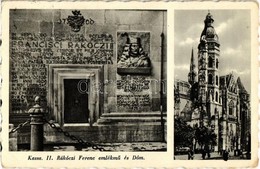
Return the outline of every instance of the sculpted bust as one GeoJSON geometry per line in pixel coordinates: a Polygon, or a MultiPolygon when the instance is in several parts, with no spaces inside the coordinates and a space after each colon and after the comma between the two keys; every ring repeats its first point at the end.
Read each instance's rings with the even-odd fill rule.
{"type": "Polygon", "coordinates": [[[125,45],[124,46],[122,54],[119,58],[118,61],[118,67],[125,68],[134,67],[132,68],[139,67],[149,67],[151,66],[151,62],[149,58],[145,52],[144,52],[142,47],[141,44],[141,40],[138,36],[137,38],[133,37],[127,37],[127,41],[125,45]]]}

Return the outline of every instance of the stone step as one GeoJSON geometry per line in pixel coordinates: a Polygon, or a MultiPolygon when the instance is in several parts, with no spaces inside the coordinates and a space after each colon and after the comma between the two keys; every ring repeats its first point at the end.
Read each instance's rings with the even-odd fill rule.
{"type": "MultiPolygon", "coordinates": [[[[160,123],[161,121],[161,116],[160,112],[147,112],[137,113],[131,112],[121,113],[117,112],[115,113],[103,114],[97,122],[98,125],[105,124],[117,124],[121,123],[125,124],[142,123],[160,123]]],[[[166,113],[164,113],[163,116],[164,121],[166,121],[166,113]]]]}
{"type": "MultiPolygon", "coordinates": [[[[128,122],[133,121],[133,122],[136,121],[158,121],[159,119],[159,122],[161,118],[155,117],[137,117],[139,118],[135,117],[126,117],[128,118],[124,117],[104,117],[99,119],[100,120],[107,120],[105,119],[109,120],[122,121],[130,121],[128,122]]],[[[163,118],[166,119],[166,117],[163,118]]]]}
{"type": "MultiPolygon", "coordinates": [[[[108,113],[102,114],[101,118],[104,117],[161,117],[161,113],[159,112],[117,112],[113,113],[108,113]]],[[[163,116],[166,117],[166,113],[163,113],[163,116]]]]}

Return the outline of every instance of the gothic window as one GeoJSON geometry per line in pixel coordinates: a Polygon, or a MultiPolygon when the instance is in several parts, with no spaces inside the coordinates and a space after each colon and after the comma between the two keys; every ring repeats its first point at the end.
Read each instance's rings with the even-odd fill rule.
{"type": "Polygon", "coordinates": [[[217,58],[216,61],[216,67],[218,70],[218,63],[219,63],[217,58]]]}
{"type": "Polygon", "coordinates": [[[216,76],[216,84],[218,87],[218,76],[216,76]]]}
{"type": "Polygon", "coordinates": [[[208,84],[213,84],[213,77],[210,73],[208,76],[208,84]]]}
{"type": "Polygon", "coordinates": [[[218,92],[216,92],[215,97],[215,101],[218,102],[218,92]]]}
{"type": "Polygon", "coordinates": [[[210,56],[209,58],[208,65],[209,68],[212,68],[213,66],[213,60],[210,56]]]}
{"type": "Polygon", "coordinates": [[[233,115],[234,108],[234,104],[232,100],[231,100],[229,104],[229,115],[233,115]]]}

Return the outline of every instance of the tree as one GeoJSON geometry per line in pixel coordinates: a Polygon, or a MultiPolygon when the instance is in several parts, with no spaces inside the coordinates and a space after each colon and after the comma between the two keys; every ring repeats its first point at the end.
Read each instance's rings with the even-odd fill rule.
{"type": "Polygon", "coordinates": [[[215,133],[213,132],[215,131],[204,126],[200,126],[202,127],[196,127],[195,132],[195,138],[203,151],[206,151],[208,153],[208,157],[210,157],[210,151],[209,146],[214,146],[218,143],[216,141],[217,137],[215,133]]]}
{"type": "Polygon", "coordinates": [[[179,118],[175,118],[174,125],[174,140],[175,148],[178,147],[190,147],[192,144],[194,136],[194,129],[186,123],[183,119],[179,118]]]}

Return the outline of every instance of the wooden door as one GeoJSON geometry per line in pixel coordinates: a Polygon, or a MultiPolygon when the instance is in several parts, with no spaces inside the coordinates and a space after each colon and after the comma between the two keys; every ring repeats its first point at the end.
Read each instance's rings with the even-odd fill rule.
{"type": "Polygon", "coordinates": [[[88,96],[88,88],[89,80],[83,79],[64,79],[64,123],[89,123],[89,115],[88,96]]]}

